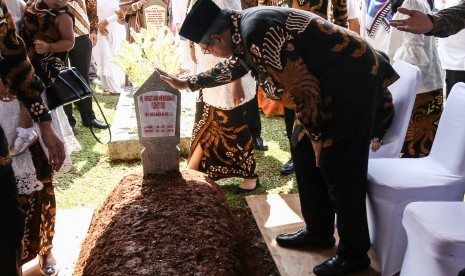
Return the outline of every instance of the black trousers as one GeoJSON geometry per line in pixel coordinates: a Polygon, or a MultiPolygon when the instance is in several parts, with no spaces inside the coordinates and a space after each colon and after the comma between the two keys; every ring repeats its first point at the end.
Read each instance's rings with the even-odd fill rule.
{"type": "Polygon", "coordinates": [[[24,233],[24,214],[19,207],[17,189],[14,174],[11,164],[11,160],[8,160],[8,143],[3,130],[0,125],[0,177],[1,181],[0,190],[0,216],[4,222],[0,228],[0,267],[1,275],[21,275],[20,267],[22,247],[21,249],[22,238],[24,233]]]}
{"type": "Polygon", "coordinates": [[[259,137],[261,136],[261,123],[259,110],[258,105],[258,100],[257,95],[256,93],[254,98],[248,102],[243,105],[245,105],[246,113],[245,112],[246,123],[252,136],[252,138],[259,137]]]}
{"type": "MultiPolygon", "coordinates": [[[[289,141],[291,151],[292,151],[292,147],[291,140],[292,132],[295,119],[295,110],[293,109],[289,109],[285,107],[284,108],[284,115],[285,125],[286,135],[289,141]]],[[[291,158],[292,160],[292,155],[291,158]]]]}
{"type": "Polygon", "coordinates": [[[320,168],[316,167],[315,155],[309,137],[304,137],[295,147],[291,147],[291,152],[294,164],[300,199],[302,214],[307,227],[312,236],[319,238],[328,238],[334,234],[334,228],[335,214],[337,214],[337,227],[340,238],[337,254],[347,259],[356,259],[364,255],[370,249],[370,244],[367,221],[365,200],[367,189],[368,152],[370,139],[370,129],[353,135],[347,139],[336,143],[322,151],[320,159],[320,168]]]}
{"type": "Polygon", "coordinates": [[[284,115],[285,125],[286,135],[289,141],[290,141],[292,134],[293,127],[295,119],[295,110],[293,109],[289,109],[285,107],[284,108],[284,115]]]}
{"type": "Polygon", "coordinates": [[[446,71],[445,79],[446,87],[446,97],[448,97],[452,88],[456,83],[461,82],[465,82],[465,71],[447,70],[446,71]]]}
{"type": "MultiPolygon", "coordinates": [[[[70,65],[76,68],[83,77],[89,84],[89,72],[92,50],[92,43],[90,39],[89,35],[81,35],[83,36],[76,37],[74,47],[69,53],[69,57],[70,65]]],[[[92,97],[89,97],[74,103],[77,107],[80,113],[81,118],[84,125],[89,125],[91,120],[95,119],[95,114],[92,108],[92,97]]],[[[72,103],[63,107],[66,115],[71,126],[75,126],[77,120],[73,117],[72,110],[72,103]]]]}

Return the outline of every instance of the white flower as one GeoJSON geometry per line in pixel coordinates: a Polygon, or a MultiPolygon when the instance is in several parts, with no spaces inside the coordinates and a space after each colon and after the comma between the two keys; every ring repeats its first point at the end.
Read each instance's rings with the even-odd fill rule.
{"type": "Polygon", "coordinates": [[[156,30],[152,25],[145,29],[141,29],[139,34],[131,29],[131,35],[134,40],[133,44],[123,40],[120,52],[116,53],[112,61],[125,72],[131,82],[136,87],[140,87],[154,71],[155,68],[159,68],[170,74],[176,74],[180,71],[181,63],[178,52],[179,43],[175,41],[171,32],[167,27],[163,27],[156,30]]]}

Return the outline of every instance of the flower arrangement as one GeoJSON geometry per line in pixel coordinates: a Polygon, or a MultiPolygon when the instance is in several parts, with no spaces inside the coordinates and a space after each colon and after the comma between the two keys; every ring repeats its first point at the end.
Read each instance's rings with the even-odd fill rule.
{"type": "Polygon", "coordinates": [[[179,42],[175,40],[173,35],[167,26],[157,29],[149,25],[147,29],[142,28],[139,33],[135,32],[133,28],[129,29],[134,42],[123,41],[119,52],[114,55],[113,62],[125,72],[134,87],[140,87],[150,76],[154,71],[155,68],[159,68],[164,71],[171,74],[177,74],[180,70],[181,63],[178,53],[179,42]]]}

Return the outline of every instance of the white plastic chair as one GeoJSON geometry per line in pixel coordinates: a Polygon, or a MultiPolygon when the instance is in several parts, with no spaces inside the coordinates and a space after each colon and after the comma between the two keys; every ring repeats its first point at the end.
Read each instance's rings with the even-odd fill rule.
{"type": "Polygon", "coordinates": [[[462,201],[465,191],[465,83],[459,83],[453,87],[441,117],[435,139],[429,156],[422,158],[397,158],[373,159],[369,161],[368,178],[368,202],[367,206],[369,226],[372,244],[377,256],[383,275],[391,275],[400,271],[406,248],[407,240],[406,235],[401,223],[404,209],[408,203],[419,201],[462,201]]]}
{"type": "Polygon", "coordinates": [[[369,159],[382,158],[398,158],[402,149],[410,118],[416,95],[420,81],[420,71],[418,67],[403,61],[397,61],[392,65],[400,77],[397,81],[388,87],[388,89],[392,95],[394,107],[394,115],[392,123],[383,138],[383,145],[375,153],[370,149],[369,159]]]}
{"type": "Polygon", "coordinates": [[[408,239],[408,244],[401,271],[401,276],[420,275],[425,276],[458,275],[459,271],[465,268],[465,202],[415,202],[407,205],[403,217],[403,223],[408,239]]]}

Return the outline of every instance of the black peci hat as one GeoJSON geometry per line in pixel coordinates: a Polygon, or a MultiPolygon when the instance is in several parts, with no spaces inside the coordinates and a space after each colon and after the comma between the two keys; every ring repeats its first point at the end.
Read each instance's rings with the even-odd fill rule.
{"type": "Polygon", "coordinates": [[[210,27],[216,19],[221,13],[221,9],[211,0],[199,0],[195,2],[185,19],[180,30],[179,35],[197,43],[199,43],[210,27]]]}

